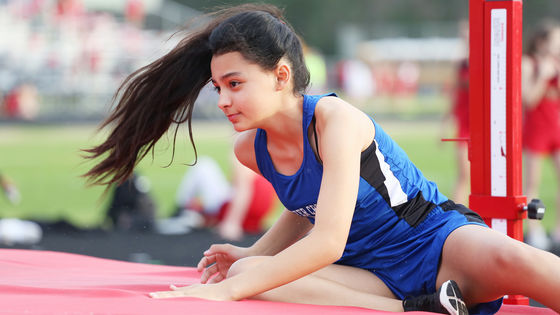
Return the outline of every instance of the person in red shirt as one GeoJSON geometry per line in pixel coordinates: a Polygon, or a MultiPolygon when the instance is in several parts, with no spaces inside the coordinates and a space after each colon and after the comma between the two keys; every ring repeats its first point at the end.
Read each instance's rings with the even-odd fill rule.
{"type": "Polygon", "coordinates": [[[253,172],[232,157],[232,174],[230,183],[216,160],[208,156],[201,156],[198,160],[197,164],[190,168],[183,178],[178,188],[176,200],[177,212],[173,217],[159,220],[156,224],[156,229],[162,234],[179,234],[186,233],[193,228],[210,227],[215,227],[217,232],[223,239],[233,241],[240,240],[246,234],[257,234],[263,232],[267,215],[274,210],[276,195],[271,184],[260,175],[253,172]]]}
{"type": "MultiPolygon", "coordinates": [[[[526,171],[525,175],[526,183],[525,195],[535,198],[538,194],[538,188],[541,178],[541,171],[542,161],[548,157],[552,158],[558,178],[560,177],[560,64],[558,59],[560,55],[560,26],[549,22],[543,24],[535,33],[529,41],[527,52],[522,61],[522,98],[524,107],[523,145],[525,153],[526,171]]],[[[526,242],[534,246],[543,249],[549,249],[551,244],[540,222],[533,221],[528,224],[526,242]]],[[[560,242],[560,219],[557,215],[553,238],[556,242],[560,242]]],[[[560,194],[557,194],[556,208],[560,207],[560,194]]]]}
{"type": "Polygon", "coordinates": [[[446,138],[448,122],[453,120],[455,127],[455,131],[454,138],[460,140],[456,142],[456,155],[457,175],[454,188],[452,194],[453,200],[458,203],[467,204],[468,200],[469,186],[469,172],[468,149],[467,140],[470,136],[469,119],[469,67],[467,55],[468,53],[468,20],[462,20],[459,24],[459,32],[465,48],[465,58],[461,59],[456,67],[455,81],[450,95],[451,103],[451,107],[448,113],[444,116],[444,120],[442,128],[442,138],[446,138]]]}
{"type": "MultiPolygon", "coordinates": [[[[457,79],[453,95],[453,105],[450,113],[455,122],[456,128],[456,139],[467,139],[470,137],[469,120],[469,71],[467,58],[460,62],[457,72],[457,79]]],[[[468,157],[468,149],[467,142],[461,140],[456,142],[456,152],[457,176],[453,193],[453,197],[455,201],[466,204],[468,195],[469,166],[468,157]]]]}

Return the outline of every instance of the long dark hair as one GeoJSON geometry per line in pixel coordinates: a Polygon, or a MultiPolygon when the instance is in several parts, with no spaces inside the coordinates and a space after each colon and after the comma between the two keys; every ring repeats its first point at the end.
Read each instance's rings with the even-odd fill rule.
{"type": "Polygon", "coordinates": [[[115,94],[112,102],[117,104],[108,118],[101,124],[100,130],[110,125],[112,129],[107,139],[99,145],[85,150],[87,159],[95,159],[101,157],[103,159],[84,175],[94,184],[121,183],[129,177],[137,163],[153,149],[156,143],[170,127],[173,123],[177,124],[174,132],[173,143],[173,156],[179,124],[187,122],[190,141],[193,147],[196,161],[197,153],[193,138],[191,120],[194,104],[201,90],[209,81],[211,77],[210,64],[212,56],[236,51],[241,53],[246,59],[268,70],[272,70],[283,56],[292,64],[293,93],[304,93],[309,83],[309,73],[303,60],[302,46],[292,27],[283,19],[281,10],[271,5],[247,4],[220,10],[207,15],[212,19],[205,27],[189,34],[178,43],[176,47],[164,56],[148,65],[141,68],[126,78],[115,94]]]}

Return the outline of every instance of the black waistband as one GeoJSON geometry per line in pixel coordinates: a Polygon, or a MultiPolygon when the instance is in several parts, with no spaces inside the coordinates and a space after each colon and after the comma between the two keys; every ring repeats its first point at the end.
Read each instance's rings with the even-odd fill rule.
{"type": "Polygon", "coordinates": [[[445,211],[455,210],[462,214],[466,217],[469,222],[475,222],[484,223],[484,221],[480,215],[462,204],[457,204],[451,200],[447,200],[439,205],[442,210],[445,211]]]}

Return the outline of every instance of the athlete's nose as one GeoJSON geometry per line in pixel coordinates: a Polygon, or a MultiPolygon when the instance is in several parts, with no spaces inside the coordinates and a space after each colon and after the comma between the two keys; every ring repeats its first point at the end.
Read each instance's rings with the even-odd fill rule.
{"type": "Polygon", "coordinates": [[[231,99],[227,93],[225,92],[223,92],[219,94],[218,103],[218,107],[222,110],[224,110],[224,108],[231,106],[231,99]]]}

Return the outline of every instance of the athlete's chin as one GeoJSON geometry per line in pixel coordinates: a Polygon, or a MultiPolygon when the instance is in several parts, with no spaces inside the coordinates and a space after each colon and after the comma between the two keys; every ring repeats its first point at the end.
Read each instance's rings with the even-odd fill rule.
{"type": "Polygon", "coordinates": [[[235,131],[240,132],[242,132],[247,130],[254,129],[252,128],[247,126],[239,123],[232,123],[232,125],[235,131]]]}

